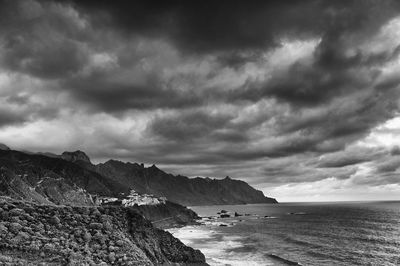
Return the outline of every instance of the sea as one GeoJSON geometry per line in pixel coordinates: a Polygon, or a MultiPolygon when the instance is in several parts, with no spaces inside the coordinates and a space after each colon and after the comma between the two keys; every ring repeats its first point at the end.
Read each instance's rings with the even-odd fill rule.
{"type": "Polygon", "coordinates": [[[227,205],[190,207],[202,217],[200,225],[188,226],[169,230],[172,234],[186,244],[205,253],[207,263],[211,265],[322,265],[400,265],[400,201],[381,202],[354,202],[308,203],[254,204],[246,205],[227,205]],[[241,216],[226,218],[219,218],[221,211],[226,211],[232,216],[236,213],[241,216]]]}

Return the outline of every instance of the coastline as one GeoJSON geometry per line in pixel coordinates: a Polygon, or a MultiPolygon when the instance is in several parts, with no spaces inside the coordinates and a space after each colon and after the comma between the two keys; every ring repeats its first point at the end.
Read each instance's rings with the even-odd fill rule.
{"type": "Polygon", "coordinates": [[[203,217],[201,221],[202,225],[170,230],[172,234],[186,244],[201,251],[205,255],[207,264],[218,266],[223,265],[306,265],[338,265],[342,266],[353,265],[397,265],[400,260],[400,256],[398,252],[400,215],[398,211],[400,202],[396,201],[390,202],[375,201],[371,202],[317,203],[286,203],[278,205],[261,204],[214,206],[191,207],[193,210],[203,217]],[[228,218],[221,218],[223,209],[232,215],[228,218]],[[235,212],[245,216],[232,217],[235,212]]]}
{"type": "MultiPolygon", "coordinates": [[[[241,217],[223,218],[214,217],[211,219],[208,217],[204,217],[200,220],[198,225],[189,225],[178,228],[170,228],[166,230],[181,241],[186,245],[201,251],[205,255],[206,263],[212,266],[221,266],[225,265],[240,266],[244,265],[251,266],[288,265],[286,264],[278,263],[274,259],[256,251],[248,248],[243,243],[243,238],[239,235],[232,234],[223,229],[235,226],[244,220],[237,219],[241,217]]],[[[259,217],[251,216],[247,219],[257,218],[259,217]]]]}

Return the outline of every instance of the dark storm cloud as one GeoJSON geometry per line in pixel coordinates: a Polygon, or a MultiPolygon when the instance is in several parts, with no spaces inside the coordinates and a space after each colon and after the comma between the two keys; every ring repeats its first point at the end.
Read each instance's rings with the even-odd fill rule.
{"type": "Polygon", "coordinates": [[[326,34],[338,36],[341,31],[353,31],[368,24],[372,31],[378,25],[369,24],[368,19],[381,20],[389,19],[395,12],[392,8],[397,8],[397,4],[390,1],[380,1],[380,5],[385,8],[375,8],[377,2],[343,1],[257,1],[246,2],[242,1],[200,1],[190,2],[182,0],[154,1],[100,1],[73,1],[78,8],[104,15],[103,21],[96,21],[101,24],[107,18],[117,28],[131,34],[156,35],[163,35],[175,42],[180,48],[197,52],[206,51],[245,49],[262,49],[279,44],[276,36],[294,34],[301,37],[326,34]]]}
{"type": "MultiPolygon", "coordinates": [[[[112,24],[117,28],[131,34],[141,34],[147,36],[162,35],[170,39],[182,49],[194,51],[210,51],[241,48],[264,48],[275,44],[272,28],[278,24],[278,19],[283,20],[284,9],[291,8],[293,15],[298,14],[294,10],[302,7],[297,0],[290,4],[264,1],[256,1],[249,3],[234,1],[220,1],[216,2],[206,1],[199,2],[175,1],[132,1],[75,1],[76,6],[95,11],[107,13],[112,24]]],[[[296,24],[288,23],[290,28],[296,27],[296,24]]]]}
{"type": "Polygon", "coordinates": [[[18,71],[32,75],[41,78],[58,78],[78,72],[86,62],[86,54],[80,50],[79,45],[71,41],[59,40],[52,43],[43,44],[33,43],[31,38],[27,40],[23,37],[9,40],[4,47],[6,55],[2,58],[3,64],[7,66],[10,71],[18,71]]]}
{"type": "Polygon", "coordinates": [[[400,155],[400,147],[398,146],[394,146],[391,150],[390,152],[392,156],[395,156],[400,155]]]}
{"type": "Polygon", "coordinates": [[[153,75],[148,75],[145,82],[136,84],[135,82],[126,82],[119,80],[107,80],[107,74],[103,75],[96,73],[88,77],[80,77],[69,80],[62,84],[70,90],[75,98],[79,101],[91,104],[97,110],[101,110],[109,112],[121,112],[131,109],[141,109],[176,108],[178,109],[188,107],[192,107],[200,104],[201,100],[192,93],[180,93],[173,90],[163,89],[160,88],[161,84],[158,81],[158,77],[153,75]]]}
{"type": "Polygon", "coordinates": [[[343,158],[338,158],[335,160],[323,162],[324,163],[319,164],[319,167],[328,168],[332,168],[343,167],[345,166],[358,164],[369,160],[366,158],[347,158],[341,157],[343,158]]]}
{"type": "Polygon", "coordinates": [[[15,112],[10,112],[6,110],[0,110],[0,128],[6,126],[8,126],[22,123],[26,121],[26,119],[23,115],[17,114],[13,113],[15,112]]]}
{"type": "MultiPolygon", "coordinates": [[[[149,130],[153,133],[169,140],[180,141],[185,141],[187,140],[192,141],[198,138],[204,137],[208,137],[214,133],[219,129],[224,128],[232,118],[232,116],[227,114],[218,116],[205,113],[206,112],[189,112],[182,115],[168,117],[156,118],[150,126],[149,130]]],[[[219,137],[223,136],[223,133],[219,134],[219,137]]],[[[230,140],[233,137],[229,136],[230,140]]]]}
{"type": "Polygon", "coordinates": [[[387,151],[381,149],[365,148],[355,149],[351,150],[343,151],[327,154],[321,157],[316,164],[318,168],[339,168],[352,165],[356,165],[360,163],[369,162],[378,159],[387,153],[387,151]]]}
{"type": "Polygon", "coordinates": [[[400,169],[400,159],[398,158],[393,158],[386,161],[378,163],[375,167],[376,167],[377,174],[378,173],[382,173],[395,172],[399,167],[400,169]]]}
{"type": "Polygon", "coordinates": [[[29,100],[30,97],[26,95],[12,95],[8,97],[7,97],[6,101],[11,104],[25,105],[26,104],[30,101],[29,100]]]}
{"type": "MultiPolygon", "coordinates": [[[[359,53],[353,56],[348,57],[345,53],[345,47],[341,51],[337,40],[333,41],[336,46],[335,51],[335,58],[324,58],[329,56],[320,51],[326,49],[324,40],[319,43],[312,63],[295,62],[287,71],[280,73],[276,73],[272,79],[263,83],[253,82],[244,87],[239,90],[233,91],[229,97],[232,100],[242,100],[257,101],[261,98],[268,97],[274,97],[280,101],[287,102],[297,107],[315,106],[326,103],[337,97],[344,95],[348,95],[353,92],[367,89],[379,77],[380,73],[375,67],[379,66],[383,62],[387,62],[395,60],[398,56],[398,49],[397,47],[387,55],[388,52],[384,52],[385,56],[378,60],[370,60],[371,55],[363,55],[359,53]],[[358,71],[363,74],[355,75],[358,71]]],[[[396,88],[399,83],[399,79],[388,79],[376,85],[376,89],[391,89],[396,88]]]]}
{"type": "MultiPolygon", "coordinates": [[[[359,30],[363,35],[372,33],[395,14],[396,4],[386,0],[382,5],[387,8],[374,9],[375,3],[362,3],[355,1],[337,1],[333,2],[321,1],[259,1],[248,3],[237,1],[220,1],[216,3],[207,2],[167,1],[162,3],[151,1],[59,1],[69,12],[64,11],[52,1],[41,1],[42,5],[28,17],[24,17],[21,10],[15,9],[20,19],[12,17],[13,12],[4,12],[9,19],[4,36],[4,53],[2,65],[11,70],[24,72],[42,78],[65,78],[82,70],[89,60],[88,47],[98,47],[89,36],[95,35],[93,27],[100,30],[102,25],[97,25],[101,20],[105,25],[103,31],[128,32],[135,36],[140,35],[163,38],[176,44],[181,48],[197,53],[201,51],[206,52],[220,51],[218,56],[223,63],[234,66],[244,62],[248,62],[258,54],[258,50],[279,46],[279,38],[288,36],[288,38],[323,37],[316,51],[314,63],[310,66],[297,63],[291,66],[287,73],[279,74],[265,84],[252,83],[233,92],[232,96],[219,95],[215,92],[210,92],[210,96],[198,94],[180,95],[177,91],[163,89],[162,85],[151,81],[156,75],[150,76],[148,84],[118,84],[108,81],[106,77],[99,78],[95,75],[74,78],[65,82],[72,85],[72,93],[78,99],[108,110],[121,110],[133,108],[184,107],[204,101],[205,97],[212,98],[215,94],[221,101],[242,100],[257,101],[261,98],[275,97],[295,105],[313,105],[323,103],[333,98],[365,87],[372,82],[356,75],[348,69],[361,64],[363,55],[345,56],[343,40],[349,34],[359,30]],[[84,27],[78,23],[78,19],[85,19],[94,25],[84,27]],[[83,13],[73,14],[72,7],[83,13]],[[95,87],[99,90],[91,90],[90,87],[95,87]]],[[[119,62],[122,62],[124,55],[119,55],[119,62]]],[[[123,42],[126,37],[122,37],[119,41],[123,42]]],[[[371,77],[376,76],[371,71],[371,77]]],[[[110,73],[100,73],[106,76],[110,73]]]]}
{"type": "Polygon", "coordinates": [[[2,67],[10,71],[15,71],[46,79],[60,78],[64,78],[79,71],[87,61],[87,53],[85,45],[83,41],[84,37],[84,32],[79,24],[78,15],[71,10],[67,12],[55,4],[46,2],[22,1],[2,1],[0,14],[1,18],[1,28],[0,38],[2,45],[2,53],[0,59],[2,67]]]}
{"type": "Polygon", "coordinates": [[[343,99],[343,102],[331,106],[331,108],[322,109],[319,114],[309,117],[299,117],[295,115],[290,117],[286,120],[281,121],[283,132],[288,132],[300,130],[304,130],[308,133],[319,132],[323,138],[337,138],[354,135],[361,135],[384,120],[391,118],[395,113],[398,107],[394,99],[397,99],[397,93],[392,94],[395,98],[390,98],[390,94],[380,95],[372,92],[371,94],[362,95],[358,97],[343,99]]]}
{"type": "Polygon", "coordinates": [[[18,98],[8,98],[7,102],[12,104],[8,105],[0,106],[0,127],[13,126],[18,126],[22,124],[30,121],[45,120],[50,120],[56,118],[58,115],[59,109],[52,106],[44,106],[40,104],[36,104],[29,102],[29,100],[23,97],[18,98]]]}
{"type": "Polygon", "coordinates": [[[336,179],[341,180],[347,179],[357,171],[357,167],[345,167],[338,169],[327,169],[323,170],[305,166],[303,162],[292,158],[292,162],[285,162],[282,164],[278,163],[276,166],[273,162],[267,167],[263,167],[262,169],[265,176],[269,176],[268,182],[275,183],[285,183],[308,182],[312,182],[321,180],[332,177],[336,179]]]}

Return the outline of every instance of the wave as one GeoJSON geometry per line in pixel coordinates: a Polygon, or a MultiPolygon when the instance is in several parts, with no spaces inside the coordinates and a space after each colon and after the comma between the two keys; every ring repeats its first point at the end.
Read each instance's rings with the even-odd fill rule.
{"type": "Polygon", "coordinates": [[[288,265],[298,265],[302,266],[303,265],[298,262],[294,261],[281,257],[275,254],[268,254],[268,258],[269,257],[273,259],[284,263],[288,265]]]}

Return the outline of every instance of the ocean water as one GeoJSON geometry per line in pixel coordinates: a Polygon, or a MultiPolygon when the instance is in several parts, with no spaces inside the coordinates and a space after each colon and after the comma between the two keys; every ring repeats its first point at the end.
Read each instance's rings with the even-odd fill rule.
{"type": "Polygon", "coordinates": [[[193,248],[200,249],[206,256],[207,262],[211,265],[354,265],[400,265],[400,202],[341,202],[339,203],[294,203],[266,204],[211,206],[192,207],[201,217],[212,217],[202,219],[202,225],[169,230],[174,235],[193,248]],[[218,212],[223,209],[232,213],[247,214],[247,216],[228,218],[216,218],[218,212]]]}

